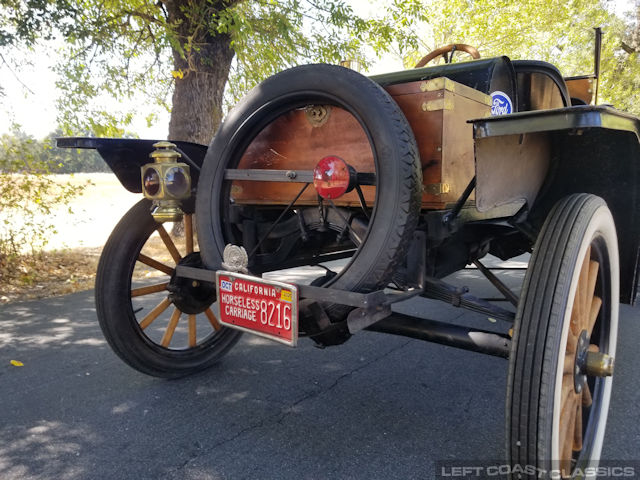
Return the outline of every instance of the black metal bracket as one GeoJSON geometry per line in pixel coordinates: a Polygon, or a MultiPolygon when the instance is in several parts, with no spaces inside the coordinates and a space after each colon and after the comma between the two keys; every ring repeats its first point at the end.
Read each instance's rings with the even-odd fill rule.
{"type": "Polygon", "coordinates": [[[299,284],[296,284],[300,298],[306,298],[321,302],[327,302],[367,309],[375,309],[380,306],[387,305],[403,301],[423,293],[422,289],[413,288],[400,292],[390,292],[386,293],[382,290],[378,290],[370,293],[361,293],[343,290],[299,284]]]}
{"type": "Polygon", "coordinates": [[[216,282],[216,271],[203,268],[189,267],[181,265],[177,265],[175,270],[176,272],[176,276],[181,277],[207,282],[215,284],[216,282]]]}
{"type": "Polygon", "coordinates": [[[476,186],[476,176],[474,176],[467,186],[454,206],[451,212],[445,215],[442,220],[444,224],[450,224],[454,219],[458,217],[465,203],[466,203],[476,186]]]}
{"type": "MultiPolygon", "coordinates": [[[[404,301],[419,295],[428,298],[444,301],[456,307],[462,308],[484,314],[503,321],[513,322],[515,317],[513,312],[502,308],[469,294],[466,287],[455,287],[435,278],[423,276],[425,284],[416,286],[400,292],[379,290],[368,293],[364,293],[300,284],[296,284],[300,298],[310,299],[315,301],[338,304],[356,307],[359,317],[358,325],[364,325],[365,315],[373,315],[371,323],[378,320],[381,307],[389,307],[393,304],[404,301]]],[[[207,282],[215,283],[216,279],[215,271],[178,265],[175,272],[179,276],[207,282]]]]}
{"type": "MultiPolygon", "coordinates": [[[[266,182],[308,183],[313,183],[314,177],[314,170],[284,170],[262,169],[226,169],[224,176],[225,180],[244,180],[266,182]]],[[[356,183],[359,185],[376,185],[376,174],[368,172],[356,172],[356,183]]]]}
{"type": "Polygon", "coordinates": [[[486,267],[478,260],[474,260],[474,264],[478,269],[504,296],[504,298],[517,308],[519,300],[518,296],[513,293],[506,284],[503,283],[491,270],[486,267]]]}
{"type": "MultiPolygon", "coordinates": [[[[403,301],[423,293],[422,288],[411,288],[405,291],[399,292],[390,292],[386,293],[382,290],[378,290],[370,293],[361,293],[343,290],[300,284],[296,284],[300,298],[306,298],[321,302],[327,302],[367,309],[375,309],[380,306],[387,305],[403,301]]],[[[175,275],[205,282],[216,283],[216,272],[212,270],[177,265],[175,275]]]]}
{"type": "Polygon", "coordinates": [[[407,254],[405,281],[408,286],[415,289],[424,290],[424,279],[426,274],[427,252],[427,235],[425,231],[417,230],[413,233],[413,238],[407,254]]]}

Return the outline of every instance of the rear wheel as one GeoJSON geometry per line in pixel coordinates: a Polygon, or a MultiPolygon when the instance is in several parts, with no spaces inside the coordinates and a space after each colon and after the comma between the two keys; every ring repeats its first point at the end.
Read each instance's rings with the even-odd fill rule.
{"type": "Polygon", "coordinates": [[[542,229],[527,271],[516,321],[510,363],[507,394],[507,452],[512,465],[535,467],[536,471],[530,475],[513,475],[513,478],[570,478],[587,467],[597,466],[601,451],[611,391],[612,362],[615,355],[618,319],[619,265],[616,232],[611,214],[603,200],[592,195],[581,194],[570,196],[559,202],[549,215],[542,229]],[[541,471],[547,472],[547,476],[537,477],[541,471]]]}
{"type": "MultiPolygon", "coordinates": [[[[332,270],[314,283],[333,288],[365,292],[383,287],[403,259],[418,219],[421,195],[421,170],[413,133],[399,107],[380,86],[356,72],[331,65],[310,65],[290,69],[268,79],[251,92],[231,113],[220,129],[208,151],[201,174],[196,208],[204,263],[211,269],[219,268],[224,247],[230,243],[244,246],[248,254],[250,272],[256,274],[287,268],[314,265],[324,266],[332,270]],[[311,173],[320,161],[336,157],[344,161],[350,170],[350,192],[323,199],[314,188],[311,173]],[[269,182],[260,179],[261,170],[273,172],[282,180],[269,182]],[[343,258],[340,268],[326,262],[343,258]]],[[[335,320],[342,319],[348,310],[343,307],[326,305],[329,316],[335,320]]]]}
{"type": "Polygon", "coordinates": [[[175,266],[179,264],[195,267],[202,266],[193,227],[193,215],[185,213],[183,221],[183,237],[177,238],[169,232],[173,230],[157,223],[150,214],[151,202],[143,199],[130,209],[118,224],[105,245],[98,267],[95,291],[98,320],[107,341],[118,356],[135,369],[147,374],[160,377],[179,377],[209,367],[227,352],[238,340],[241,332],[221,327],[211,307],[216,298],[214,285],[176,277],[175,266]]]}

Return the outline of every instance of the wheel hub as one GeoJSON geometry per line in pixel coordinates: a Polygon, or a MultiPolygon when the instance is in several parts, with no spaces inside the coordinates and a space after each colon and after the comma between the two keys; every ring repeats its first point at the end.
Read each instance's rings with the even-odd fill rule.
{"type": "Polygon", "coordinates": [[[581,393],[587,380],[587,377],[584,366],[586,362],[586,358],[588,350],[589,342],[588,334],[586,330],[582,330],[579,336],[576,351],[574,371],[574,388],[577,393],[581,393]]]}
{"type": "Polygon", "coordinates": [[[612,376],[614,369],[614,358],[606,354],[589,351],[586,356],[585,366],[585,370],[588,375],[600,377],[612,376]]]}
{"type": "Polygon", "coordinates": [[[576,393],[581,393],[587,380],[587,376],[598,377],[604,377],[613,375],[614,365],[614,358],[597,350],[596,346],[590,344],[590,339],[586,330],[583,330],[580,334],[577,345],[576,351],[574,371],[574,385],[576,393]]]}
{"type": "MultiPolygon", "coordinates": [[[[204,282],[178,276],[174,273],[167,288],[169,292],[169,300],[181,311],[187,314],[198,314],[204,312],[216,299],[216,292],[215,285],[208,282],[204,282]]],[[[199,252],[195,252],[186,256],[179,261],[178,265],[199,268],[203,267],[199,252]]]]}

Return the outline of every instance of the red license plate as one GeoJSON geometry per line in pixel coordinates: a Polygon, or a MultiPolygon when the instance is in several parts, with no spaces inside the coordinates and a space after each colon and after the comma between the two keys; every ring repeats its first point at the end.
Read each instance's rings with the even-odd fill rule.
{"type": "Polygon", "coordinates": [[[276,281],[265,280],[247,275],[222,271],[217,271],[217,295],[219,307],[219,319],[222,324],[272,339],[291,346],[295,346],[297,342],[298,330],[298,294],[296,286],[276,281]]]}

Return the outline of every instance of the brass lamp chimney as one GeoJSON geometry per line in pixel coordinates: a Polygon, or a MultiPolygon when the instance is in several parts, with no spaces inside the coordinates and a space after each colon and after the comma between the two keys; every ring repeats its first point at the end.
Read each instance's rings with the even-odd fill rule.
{"type": "Polygon", "coordinates": [[[155,207],[152,212],[152,216],[159,223],[170,221],[175,222],[180,221],[184,213],[180,206],[181,201],[191,197],[191,180],[189,166],[177,160],[182,156],[175,150],[176,145],[167,141],[161,141],[152,145],[155,149],[150,155],[154,162],[141,166],[142,189],[145,197],[151,199],[155,207]]]}

